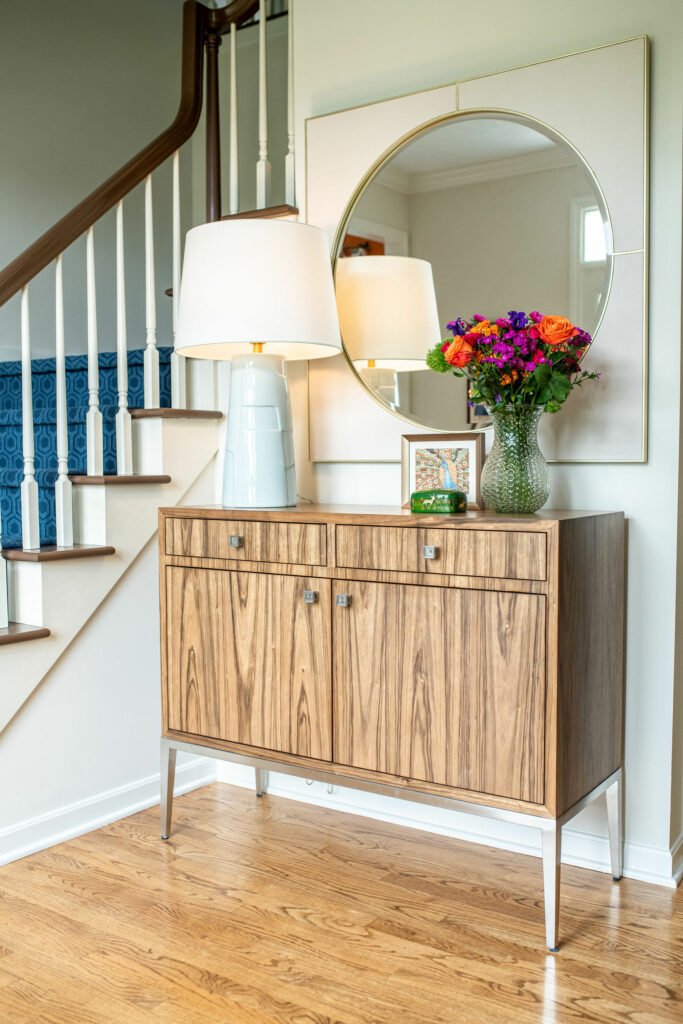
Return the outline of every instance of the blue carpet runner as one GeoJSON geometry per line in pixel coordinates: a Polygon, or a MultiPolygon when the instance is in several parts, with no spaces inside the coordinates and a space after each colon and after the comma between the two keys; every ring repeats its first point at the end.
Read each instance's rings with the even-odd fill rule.
{"type": "MultiPolygon", "coordinates": [[[[20,487],[23,476],[21,394],[21,365],[18,361],[0,362],[0,512],[2,523],[1,544],[7,548],[21,546],[21,522],[20,487]]],[[[39,489],[40,536],[42,544],[54,544],[56,540],[54,485],[57,475],[56,434],[55,359],[37,359],[32,361],[32,384],[36,478],[39,489]]],[[[69,461],[69,473],[86,473],[86,415],[88,408],[87,355],[66,357],[66,367],[69,461]]],[[[99,354],[99,398],[103,421],[104,474],[116,473],[115,421],[118,399],[116,381],[116,352],[99,354]]],[[[129,408],[142,408],[144,403],[143,350],[131,350],[128,354],[129,408]]],[[[172,347],[159,348],[160,378],[160,407],[171,405],[170,360],[172,347]]]]}

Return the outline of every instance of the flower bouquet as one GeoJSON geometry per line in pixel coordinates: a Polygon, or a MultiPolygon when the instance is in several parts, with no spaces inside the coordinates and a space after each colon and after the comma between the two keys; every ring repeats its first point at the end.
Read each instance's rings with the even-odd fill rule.
{"type": "Polygon", "coordinates": [[[469,404],[484,403],[488,409],[494,423],[494,446],[485,464],[481,480],[482,494],[486,505],[500,512],[534,512],[544,504],[549,495],[550,483],[547,464],[538,446],[537,429],[542,412],[557,413],[573,389],[588,380],[596,380],[600,374],[581,369],[580,362],[591,342],[591,336],[562,316],[510,311],[507,317],[491,321],[477,314],[468,321],[458,317],[446,326],[453,336],[434,347],[426,356],[427,367],[437,372],[450,372],[469,379],[469,404]]]}

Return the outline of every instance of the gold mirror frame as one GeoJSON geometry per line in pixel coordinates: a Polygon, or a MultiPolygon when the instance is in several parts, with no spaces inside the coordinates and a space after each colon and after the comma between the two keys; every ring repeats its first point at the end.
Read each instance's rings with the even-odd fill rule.
{"type": "MultiPolygon", "coordinates": [[[[603,218],[609,229],[609,270],[607,284],[601,304],[598,320],[592,335],[594,341],[597,336],[609,302],[614,272],[614,247],[612,221],[604,192],[593,169],[582,154],[568,138],[547,123],[523,113],[503,108],[471,108],[463,111],[453,111],[424,122],[401,137],[394,143],[372,164],[355,189],[339,221],[335,234],[332,249],[332,270],[335,275],[342,243],[354,212],[366,188],[377,174],[405,144],[417,136],[443,123],[462,119],[466,120],[495,119],[506,120],[533,128],[572,153],[589,178],[593,186],[603,218]]],[[[407,423],[422,430],[433,430],[441,433],[453,430],[452,426],[436,427],[428,426],[388,406],[365,382],[348,355],[342,335],[342,354],[347,365],[362,388],[381,408],[407,423]]],[[[477,428],[473,423],[471,431],[476,432],[477,428]]]]}

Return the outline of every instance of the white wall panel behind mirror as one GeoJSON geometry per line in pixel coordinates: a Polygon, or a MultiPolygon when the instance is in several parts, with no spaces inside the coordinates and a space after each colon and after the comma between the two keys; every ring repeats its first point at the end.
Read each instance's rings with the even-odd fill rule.
{"type": "Polygon", "coordinates": [[[646,111],[646,38],[641,38],[459,83],[459,109],[499,107],[520,111],[550,125],[560,132],[579,150],[599,181],[605,195],[613,226],[615,252],[642,250],[645,242],[643,189],[645,177],[646,111]]]}
{"type": "MultiPolygon", "coordinates": [[[[407,136],[427,122],[457,112],[454,131],[462,132],[471,110],[510,110],[526,118],[535,118],[570,143],[595,173],[606,200],[614,241],[613,284],[590,358],[591,366],[602,371],[602,381],[573,396],[557,416],[545,416],[542,431],[545,454],[554,461],[640,461],[645,458],[646,374],[645,230],[647,65],[645,37],[510,71],[312,119],[307,122],[307,219],[327,230],[331,243],[370,169],[407,136]]],[[[312,461],[386,461],[398,458],[398,440],[408,424],[369,396],[342,358],[310,364],[309,449],[312,461]]],[[[409,245],[417,244],[417,218],[400,210],[401,190],[396,188],[391,162],[361,197],[353,217],[383,227],[383,236],[402,231],[409,245]]],[[[559,248],[577,231],[578,199],[566,201],[551,224],[543,202],[519,244],[524,251],[535,233],[556,235],[559,248]]],[[[478,312],[501,315],[509,308],[491,309],[490,290],[466,288],[472,304],[461,295],[468,277],[460,266],[452,292],[457,309],[439,299],[441,319],[478,312]],[[485,295],[487,309],[475,308],[485,295]]],[[[566,305],[551,312],[566,312],[587,330],[576,309],[590,310],[594,291],[604,292],[606,280],[594,281],[590,274],[576,271],[568,276],[566,305]]],[[[436,423],[437,411],[450,396],[438,394],[428,403],[433,416],[419,422],[435,429],[462,429],[466,424],[436,423]]],[[[433,376],[437,385],[452,384],[453,404],[464,405],[461,382],[423,373],[419,377],[433,376]]],[[[509,242],[510,258],[533,275],[533,262],[515,255],[514,239],[509,242]]],[[[457,246],[458,227],[443,217],[441,231],[457,246]]],[[[415,423],[419,402],[395,403],[415,423]]],[[[433,263],[437,292],[448,296],[448,280],[440,281],[436,257],[433,263]]],[[[432,184],[423,196],[409,196],[410,201],[428,203],[435,197],[432,184]]],[[[419,255],[432,259],[423,238],[419,255]]],[[[345,230],[360,234],[351,218],[345,230]]],[[[473,189],[490,187],[486,177],[473,189]]],[[[471,224],[461,224],[464,236],[471,232],[471,224]]],[[[556,175],[573,173],[569,168],[552,171],[556,175]]],[[[485,228],[495,238],[495,224],[485,228]]]]}

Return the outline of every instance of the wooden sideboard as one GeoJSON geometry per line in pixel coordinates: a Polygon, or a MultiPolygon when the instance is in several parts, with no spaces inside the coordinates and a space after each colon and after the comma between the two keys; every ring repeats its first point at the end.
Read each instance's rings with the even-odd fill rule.
{"type": "Polygon", "coordinates": [[[559,873],[562,825],[602,792],[606,792],[613,877],[620,878],[622,838],[621,788],[624,633],[624,521],[622,513],[558,512],[514,516],[480,512],[449,516],[414,515],[404,509],[304,504],[275,510],[236,510],[217,507],[160,509],[159,520],[162,668],[162,836],[170,834],[176,750],[189,750],[256,767],[258,792],[267,769],[421,801],[540,828],[542,839],[547,944],[554,951],[558,943],[559,873]]]}

